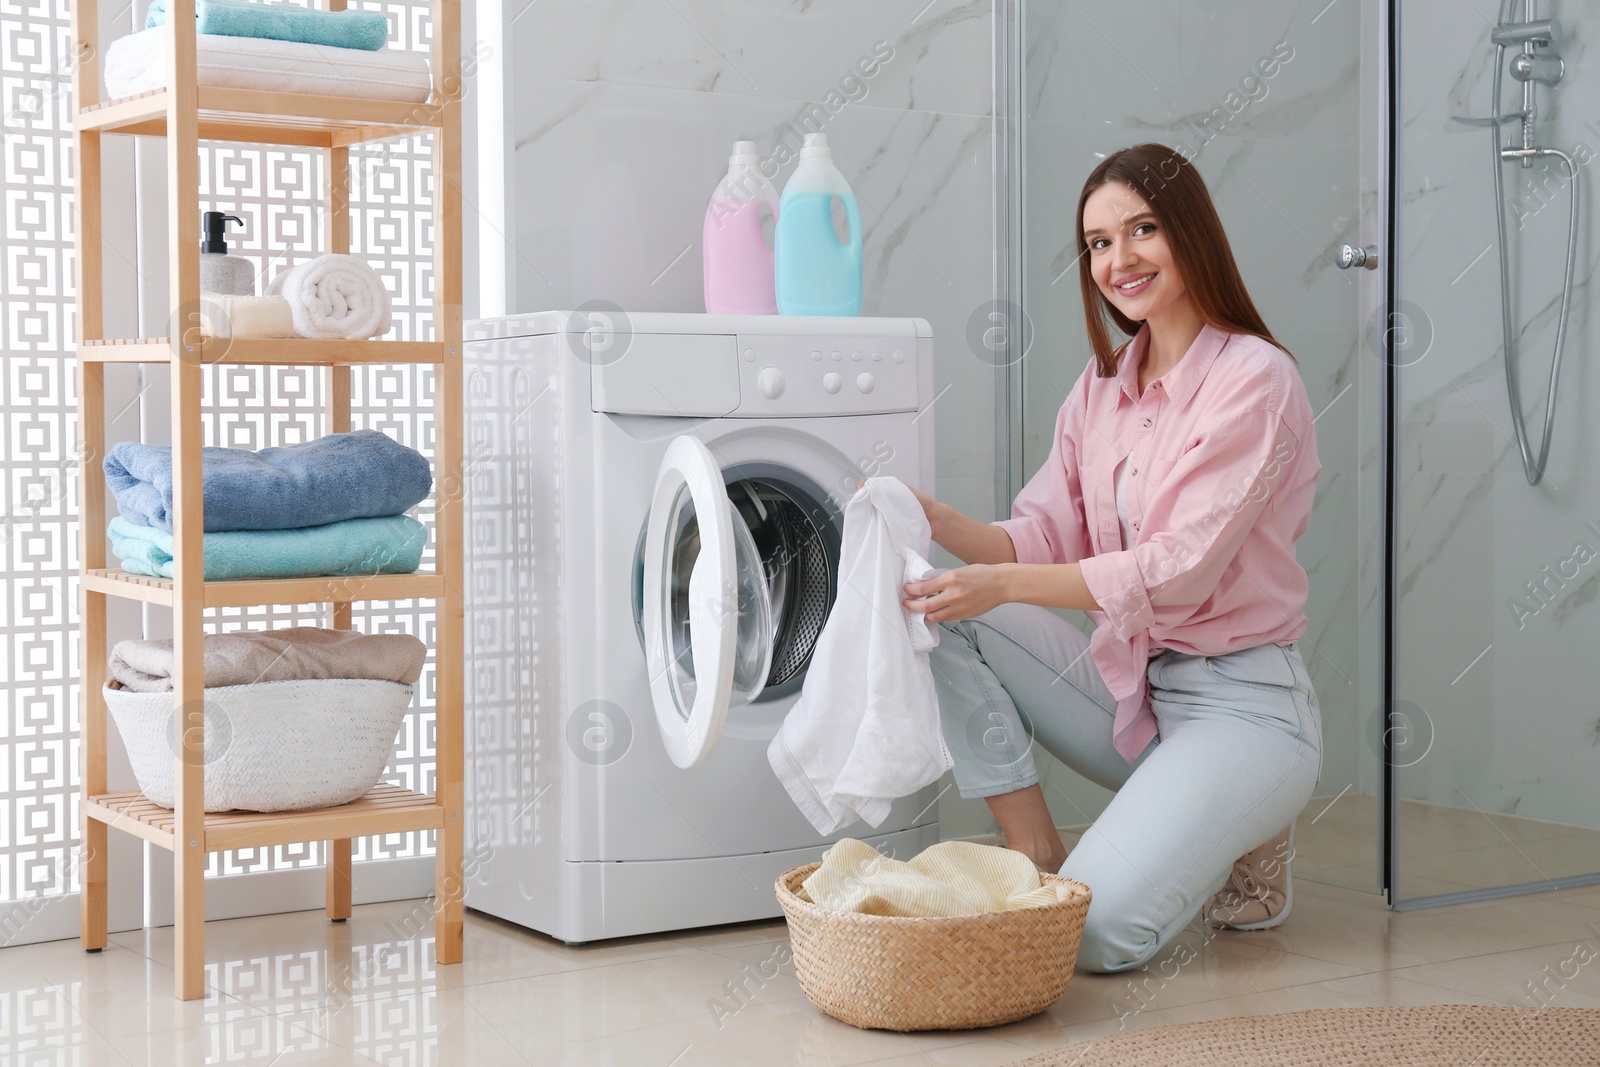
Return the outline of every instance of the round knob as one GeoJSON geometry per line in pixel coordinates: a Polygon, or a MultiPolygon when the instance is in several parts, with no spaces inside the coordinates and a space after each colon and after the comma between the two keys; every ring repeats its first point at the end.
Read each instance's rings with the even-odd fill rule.
{"type": "Polygon", "coordinates": [[[771,399],[777,399],[783,394],[785,387],[785,378],[783,372],[777,367],[767,366],[758,373],[757,383],[759,390],[767,397],[771,399]]]}
{"type": "Polygon", "coordinates": [[[863,372],[856,377],[856,384],[861,393],[871,393],[875,386],[875,378],[873,374],[869,372],[863,372]]]}
{"type": "Polygon", "coordinates": [[[842,385],[842,377],[836,372],[830,372],[824,375],[822,384],[825,390],[830,393],[838,393],[842,385]]]}
{"type": "Polygon", "coordinates": [[[1378,246],[1371,245],[1356,247],[1346,244],[1342,244],[1337,254],[1336,265],[1341,269],[1348,269],[1352,267],[1363,267],[1370,270],[1375,270],[1378,266],[1378,246]]]}

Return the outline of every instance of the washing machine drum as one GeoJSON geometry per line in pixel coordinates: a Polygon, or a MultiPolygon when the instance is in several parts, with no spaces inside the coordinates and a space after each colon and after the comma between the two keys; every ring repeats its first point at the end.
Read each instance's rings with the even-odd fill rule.
{"type": "Polygon", "coordinates": [[[702,486],[699,495],[711,498],[719,520],[726,514],[732,543],[731,576],[716,582],[704,540],[692,477],[657,497],[640,540],[634,568],[634,610],[641,643],[652,666],[652,688],[665,731],[691,719],[701,699],[698,659],[706,657],[708,619],[732,623],[732,683],[725,707],[792,694],[800,686],[836,594],[840,534],[838,513],[809,479],[781,469],[742,466],[730,476],[719,475],[713,492],[702,486]],[[719,596],[725,610],[706,612],[705,601],[719,596]],[[659,577],[647,594],[652,568],[659,577]]]}

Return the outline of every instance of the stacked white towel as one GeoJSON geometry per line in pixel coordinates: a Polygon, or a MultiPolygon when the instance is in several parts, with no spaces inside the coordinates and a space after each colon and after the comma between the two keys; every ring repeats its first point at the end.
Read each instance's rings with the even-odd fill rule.
{"type": "MultiPolygon", "coordinates": [[[[248,37],[197,34],[197,85],[205,86],[424,103],[432,92],[428,62],[420,53],[401,49],[363,50],[248,37]]],[[[170,34],[165,27],[156,27],[118,38],[107,49],[104,66],[107,95],[113,99],[165,88],[170,34]]]]}
{"type": "Polygon", "coordinates": [[[379,275],[364,261],[348,255],[326,254],[277,274],[267,286],[267,295],[284,297],[290,305],[296,336],[308,338],[367,339],[387,333],[391,325],[391,301],[379,275]]]}

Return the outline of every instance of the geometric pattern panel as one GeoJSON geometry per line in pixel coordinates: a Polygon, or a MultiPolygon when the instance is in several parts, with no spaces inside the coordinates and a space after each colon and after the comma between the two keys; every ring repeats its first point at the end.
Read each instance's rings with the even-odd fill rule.
{"type": "MultiPolygon", "coordinates": [[[[0,918],[0,943],[13,938],[46,898],[77,890],[78,697],[76,463],[75,254],[70,105],[70,22],[66,0],[0,0],[0,359],[0,418],[0,676],[0,902],[10,902],[0,918]]],[[[6,1004],[7,1022],[15,1022],[20,1004],[6,1004]]]]}
{"type": "MultiPolygon", "coordinates": [[[[0,0],[0,398],[0,601],[0,695],[0,902],[24,902],[5,913],[32,911],[43,898],[77,891],[79,754],[77,570],[78,566],[75,278],[70,21],[67,0],[0,0]]],[[[351,149],[352,251],[374,265],[392,296],[395,339],[431,337],[432,239],[430,143],[425,136],[351,149]]],[[[323,153],[314,150],[206,142],[201,149],[201,200],[241,218],[229,250],[255,261],[261,280],[321,252],[323,153]]],[[[204,402],[208,443],[250,449],[307,441],[325,432],[326,372],[318,369],[217,367],[207,371],[204,402]]],[[[433,713],[432,602],[357,604],[354,625],[369,632],[411,632],[430,645],[428,663],[384,778],[423,792],[433,788],[433,713]]],[[[432,368],[359,367],[354,376],[354,425],[380,429],[432,457],[432,368]]],[[[208,874],[240,874],[321,863],[319,844],[213,854],[208,874]]],[[[323,609],[308,606],[217,610],[207,614],[209,631],[323,623],[323,609]]],[[[431,48],[428,3],[360,1],[349,5],[389,15],[390,47],[431,48]]],[[[357,860],[426,854],[432,852],[432,832],[363,839],[357,860]]],[[[0,943],[17,933],[0,918],[0,943]]],[[[418,516],[432,530],[431,504],[418,516]]]]}

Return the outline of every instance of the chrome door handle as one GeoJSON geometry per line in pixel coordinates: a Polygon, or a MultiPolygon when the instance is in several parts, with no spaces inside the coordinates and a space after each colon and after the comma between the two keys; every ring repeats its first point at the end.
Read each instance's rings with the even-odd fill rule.
{"type": "Polygon", "coordinates": [[[1337,265],[1340,269],[1347,269],[1353,267],[1363,267],[1370,270],[1375,270],[1378,266],[1378,247],[1370,245],[1359,247],[1355,247],[1348,244],[1342,244],[1338,252],[1337,265]]]}

